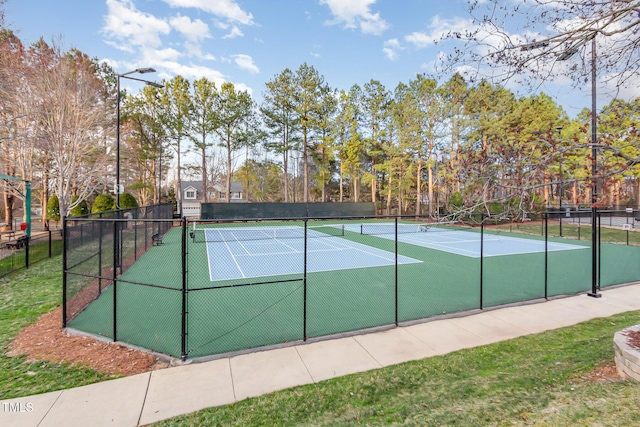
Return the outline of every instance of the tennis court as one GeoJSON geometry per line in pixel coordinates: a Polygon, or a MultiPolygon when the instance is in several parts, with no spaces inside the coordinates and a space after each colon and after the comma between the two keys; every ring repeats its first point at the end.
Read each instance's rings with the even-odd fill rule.
{"type": "MultiPolygon", "coordinates": [[[[418,224],[398,224],[398,240],[402,242],[473,258],[539,253],[547,251],[588,250],[588,247],[556,242],[547,242],[540,240],[528,239],[497,234],[486,233],[481,235],[480,230],[468,231],[457,229],[452,229],[445,226],[418,224]],[[481,249],[481,240],[483,244],[481,249]]],[[[373,224],[365,223],[363,224],[351,224],[345,225],[345,229],[352,232],[375,235],[379,237],[391,240],[396,240],[395,223],[379,223],[373,224]]]]}
{"type": "MultiPolygon", "coordinates": [[[[101,220],[100,244],[87,241],[69,256],[77,273],[68,276],[67,289],[82,300],[91,293],[96,297],[68,322],[74,328],[178,357],[195,358],[382,326],[429,317],[587,290],[590,284],[591,241],[527,234],[457,223],[448,225],[425,218],[415,219],[363,218],[354,219],[262,220],[250,221],[224,220],[198,221],[198,229],[185,222],[162,232],[162,245],[146,245],[143,254],[134,256],[139,239],[163,228],[155,224],[123,228],[123,244],[116,246],[110,234],[115,224],[101,220]],[[120,247],[129,266],[114,281],[110,261],[120,247]],[[75,286],[93,271],[103,271],[100,281],[81,287],[75,286]],[[102,250],[102,257],[88,256],[91,250],[102,250]],[[81,256],[89,260],[83,264],[74,260],[81,256]]],[[[602,283],[608,285],[637,279],[637,270],[628,268],[640,260],[640,246],[602,244],[602,283]]]]}
{"type": "MultiPolygon", "coordinates": [[[[194,242],[202,242],[206,244],[208,267],[211,281],[261,277],[303,273],[305,249],[305,228],[301,226],[257,226],[246,228],[213,227],[202,229],[193,228],[191,236],[194,242]]],[[[308,227],[306,231],[307,243],[306,251],[307,257],[306,269],[308,273],[349,269],[378,267],[395,265],[396,261],[395,253],[340,238],[344,235],[342,225],[330,225],[318,227],[308,227]]],[[[397,260],[398,264],[418,263],[423,261],[400,255],[397,260]]]]}

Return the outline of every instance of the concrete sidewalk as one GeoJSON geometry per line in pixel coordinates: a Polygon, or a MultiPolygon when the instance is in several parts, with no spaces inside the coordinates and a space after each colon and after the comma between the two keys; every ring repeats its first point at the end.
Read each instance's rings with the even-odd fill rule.
{"type": "Polygon", "coordinates": [[[0,401],[0,426],[26,426],[121,426],[128,427],[147,424],[210,407],[228,404],[278,390],[446,353],[576,324],[588,320],[633,310],[640,310],[640,283],[628,286],[603,290],[601,299],[581,295],[533,304],[495,309],[460,317],[444,319],[372,333],[311,343],[235,356],[202,363],[195,363],[56,392],[0,401]]]}

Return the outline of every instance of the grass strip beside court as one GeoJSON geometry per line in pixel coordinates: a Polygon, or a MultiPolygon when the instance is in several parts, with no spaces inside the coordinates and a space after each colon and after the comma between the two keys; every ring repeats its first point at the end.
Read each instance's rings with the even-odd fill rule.
{"type": "Polygon", "coordinates": [[[20,329],[34,322],[42,315],[59,306],[62,284],[61,257],[57,256],[0,279],[0,346],[2,350],[0,357],[0,400],[41,393],[89,384],[112,378],[110,374],[100,373],[89,369],[48,362],[31,362],[24,356],[10,357],[6,355],[10,343],[17,335],[20,329]]]}

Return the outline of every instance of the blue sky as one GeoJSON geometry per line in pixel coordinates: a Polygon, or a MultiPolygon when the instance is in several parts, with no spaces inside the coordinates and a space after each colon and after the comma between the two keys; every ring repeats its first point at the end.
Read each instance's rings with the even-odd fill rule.
{"type": "MultiPolygon", "coordinates": [[[[144,75],[149,79],[170,79],[178,73],[191,80],[206,77],[218,83],[230,80],[237,88],[249,90],[258,102],[267,82],[287,67],[295,71],[304,62],[314,66],[332,88],[345,89],[356,83],[361,85],[374,78],[391,90],[400,82],[407,83],[419,73],[433,74],[435,61],[440,53],[452,47],[450,42],[439,44],[433,43],[442,32],[452,27],[463,28],[469,22],[466,0],[433,1],[429,0],[57,0],[10,0],[5,4],[6,22],[27,45],[42,37],[46,40],[59,39],[65,48],[75,47],[91,56],[108,62],[119,74],[141,67],[154,67],[157,75],[144,75]]],[[[539,89],[549,94],[573,116],[583,107],[590,107],[590,90],[571,89],[566,85],[549,83],[539,89]]],[[[529,95],[526,91],[509,87],[520,95],[529,95]]],[[[599,108],[608,101],[604,96],[599,102],[599,108]]],[[[449,75],[439,81],[444,84],[449,75]]]]}

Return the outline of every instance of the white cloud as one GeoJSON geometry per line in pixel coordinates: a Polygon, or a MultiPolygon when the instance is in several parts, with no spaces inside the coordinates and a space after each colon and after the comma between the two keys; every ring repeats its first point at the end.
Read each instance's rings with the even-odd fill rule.
{"type": "Polygon", "coordinates": [[[187,55],[190,57],[195,57],[201,60],[209,61],[210,60],[216,60],[215,56],[209,53],[203,54],[202,51],[202,46],[198,43],[185,42],[183,45],[187,55]]]}
{"type": "Polygon", "coordinates": [[[129,46],[123,44],[108,40],[104,40],[105,43],[110,46],[122,51],[130,53],[134,53],[135,51],[134,49],[129,46]]]}
{"type": "Polygon", "coordinates": [[[473,20],[456,17],[449,19],[442,19],[438,16],[434,16],[429,25],[429,32],[414,32],[404,37],[405,41],[413,45],[415,48],[420,49],[426,48],[433,45],[443,38],[446,35],[452,33],[462,33],[473,30],[473,20]]]}
{"type": "Polygon", "coordinates": [[[255,65],[251,56],[244,54],[231,55],[234,61],[240,68],[249,72],[253,74],[256,74],[260,72],[259,68],[255,65]]]}
{"type": "Polygon", "coordinates": [[[171,48],[167,48],[165,49],[145,49],[142,53],[144,63],[150,64],[154,66],[159,63],[166,61],[175,61],[184,55],[175,49],[171,48]]]}
{"type": "Polygon", "coordinates": [[[172,27],[185,36],[190,42],[197,42],[210,37],[209,29],[208,25],[203,22],[199,19],[193,21],[187,16],[177,15],[169,20],[172,27]]]}
{"type": "MultiPolygon", "coordinates": [[[[217,87],[221,87],[223,83],[231,81],[224,73],[223,73],[218,70],[200,65],[184,64],[173,61],[166,61],[155,65],[163,70],[158,75],[159,78],[169,80],[178,75],[179,75],[189,80],[196,80],[205,77],[216,84],[217,87]]],[[[235,90],[246,91],[251,95],[254,91],[244,83],[237,83],[233,82],[235,90]]]]}
{"type": "Polygon", "coordinates": [[[188,65],[172,61],[166,61],[158,65],[167,71],[162,72],[160,76],[165,79],[171,79],[178,74],[187,79],[197,79],[205,77],[219,85],[228,80],[224,74],[217,70],[199,65],[188,65]]]}
{"type": "Polygon", "coordinates": [[[228,21],[245,25],[254,25],[252,14],[246,12],[237,4],[235,0],[163,0],[170,6],[176,8],[195,8],[210,13],[228,21]]]}
{"type": "Polygon", "coordinates": [[[222,37],[224,39],[230,39],[244,36],[244,34],[237,26],[233,26],[230,32],[222,37]]]}
{"type": "Polygon", "coordinates": [[[408,43],[413,44],[416,48],[420,49],[425,48],[429,46],[434,44],[435,41],[433,37],[427,34],[419,32],[414,32],[404,37],[408,43]]]}
{"type": "Polygon", "coordinates": [[[387,59],[394,61],[399,57],[397,51],[404,50],[397,38],[387,40],[384,44],[383,51],[387,59]]]}
{"type": "Polygon", "coordinates": [[[372,13],[370,6],[376,2],[376,0],[319,0],[320,5],[327,5],[334,16],[333,20],[326,22],[330,25],[343,23],[345,28],[354,29],[359,28],[365,34],[371,34],[378,35],[390,28],[390,24],[380,17],[379,13],[372,13]]]}
{"type": "MultiPolygon", "coordinates": [[[[164,20],[156,17],[150,14],[141,12],[136,9],[131,0],[106,0],[108,10],[108,14],[105,19],[105,24],[102,30],[105,35],[110,38],[125,42],[130,45],[143,46],[158,47],[162,44],[160,36],[168,34],[171,29],[170,25],[164,20]]],[[[123,46],[123,50],[128,49],[123,46]]]]}

